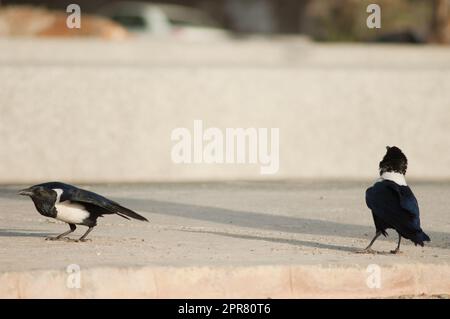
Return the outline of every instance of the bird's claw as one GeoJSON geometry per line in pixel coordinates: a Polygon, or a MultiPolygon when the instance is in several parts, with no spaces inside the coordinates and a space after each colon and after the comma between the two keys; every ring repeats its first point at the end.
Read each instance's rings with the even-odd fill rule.
{"type": "Polygon", "coordinates": [[[390,253],[393,254],[401,254],[402,252],[398,249],[394,249],[396,250],[391,250],[390,253]]]}
{"type": "Polygon", "coordinates": [[[67,242],[77,242],[77,240],[76,239],[68,238],[70,237],[66,237],[63,239],[67,242]]]}
{"type": "Polygon", "coordinates": [[[46,237],[45,240],[48,241],[48,240],[51,241],[55,241],[63,239],[59,237],[46,237]]]}
{"type": "Polygon", "coordinates": [[[45,240],[54,241],[63,240],[67,242],[87,242],[92,240],[90,239],[74,239],[67,237],[46,237],[45,240]]]}
{"type": "Polygon", "coordinates": [[[66,237],[65,240],[69,242],[76,242],[76,243],[80,242],[84,242],[91,241],[91,239],[73,239],[66,237]]]}

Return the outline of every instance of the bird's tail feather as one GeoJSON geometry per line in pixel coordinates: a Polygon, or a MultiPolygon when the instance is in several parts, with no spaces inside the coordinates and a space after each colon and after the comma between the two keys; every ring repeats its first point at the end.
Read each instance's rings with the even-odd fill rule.
{"type": "Polygon", "coordinates": [[[115,211],[116,214],[124,218],[129,219],[128,217],[142,221],[147,221],[148,223],[148,219],[127,208],[120,205],[116,203],[116,205],[114,205],[115,211]]]}
{"type": "Polygon", "coordinates": [[[116,213],[117,215],[128,220],[130,220],[130,218],[120,213],[116,213]]]}
{"type": "Polygon", "coordinates": [[[427,241],[427,242],[431,241],[430,237],[425,233],[423,232],[422,231],[423,241],[427,241]]]}
{"type": "Polygon", "coordinates": [[[430,242],[431,240],[429,236],[425,233],[423,231],[419,233],[418,233],[414,239],[412,239],[412,240],[416,246],[419,245],[422,247],[424,246],[424,242],[430,242]]]}

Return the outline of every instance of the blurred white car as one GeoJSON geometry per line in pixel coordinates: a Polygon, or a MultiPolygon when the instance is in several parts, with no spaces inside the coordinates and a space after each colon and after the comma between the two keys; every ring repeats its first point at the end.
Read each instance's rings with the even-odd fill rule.
{"type": "Polygon", "coordinates": [[[118,2],[114,2],[103,7],[97,13],[108,17],[123,26],[136,35],[143,36],[172,37],[184,40],[201,40],[222,39],[230,37],[229,32],[220,28],[216,22],[203,11],[188,7],[179,5],[161,4],[138,2],[129,2],[122,1],[118,2]]]}

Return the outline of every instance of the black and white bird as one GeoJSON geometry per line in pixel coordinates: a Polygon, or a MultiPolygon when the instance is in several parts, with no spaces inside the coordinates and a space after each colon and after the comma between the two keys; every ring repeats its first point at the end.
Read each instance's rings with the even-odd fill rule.
{"type": "Polygon", "coordinates": [[[19,192],[20,195],[29,196],[32,200],[37,210],[41,215],[59,220],[69,224],[70,230],[55,237],[47,237],[46,240],[57,240],[64,239],[65,236],[75,231],[77,224],[89,227],[85,234],[76,241],[85,241],[87,236],[97,224],[97,218],[110,214],[116,214],[127,219],[133,218],[142,221],[148,221],[146,218],[127,208],[115,202],[93,192],[81,189],[74,186],[58,182],[50,182],[32,186],[19,192]]]}
{"type": "Polygon", "coordinates": [[[424,246],[424,242],[430,241],[429,236],[423,232],[420,225],[419,208],[417,200],[410,188],[407,184],[405,178],[408,162],[406,157],[398,147],[391,147],[387,146],[387,151],[379,165],[379,171],[380,177],[373,186],[366,190],[366,204],[371,209],[376,230],[375,236],[367,247],[359,252],[366,253],[376,253],[371,248],[376,239],[381,235],[387,236],[386,229],[395,229],[398,234],[398,246],[390,252],[396,255],[400,250],[401,237],[403,237],[412,241],[416,245],[424,246]]]}

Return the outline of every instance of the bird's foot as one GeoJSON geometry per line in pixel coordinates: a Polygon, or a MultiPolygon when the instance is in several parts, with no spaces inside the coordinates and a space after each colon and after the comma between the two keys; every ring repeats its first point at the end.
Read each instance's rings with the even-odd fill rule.
{"type": "Polygon", "coordinates": [[[57,241],[58,240],[64,240],[66,242],[84,242],[91,241],[91,239],[75,239],[67,237],[46,237],[45,240],[57,241]]]}
{"type": "Polygon", "coordinates": [[[89,242],[93,240],[89,239],[83,239],[81,238],[74,241],[79,242],[89,242]]]}
{"type": "Polygon", "coordinates": [[[66,237],[63,239],[67,242],[73,242],[77,243],[79,242],[83,242],[92,241],[89,239],[75,239],[66,237]]]}
{"type": "Polygon", "coordinates": [[[62,238],[60,237],[46,237],[45,240],[50,241],[55,241],[62,240],[62,238]]]}
{"type": "Polygon", "coordinates": [[[401,252],[400,249],[394,249],[396,250],[391,250],[390,253],[393,254],[402,254],[402,250],[401,252]]]}
{"type": "Polygon", "coordinates": [[[64,241],[69,242],[77,242],[77,239],[70,238],[68,237],[64,237],[64,241]]]}
{"type": "Polygon", "coordinates": [[[365,248],[367,249],[364,249],[356,251],[356,253],[361,254],[377,254],[378,252],[370,248],[365,248]]]}

